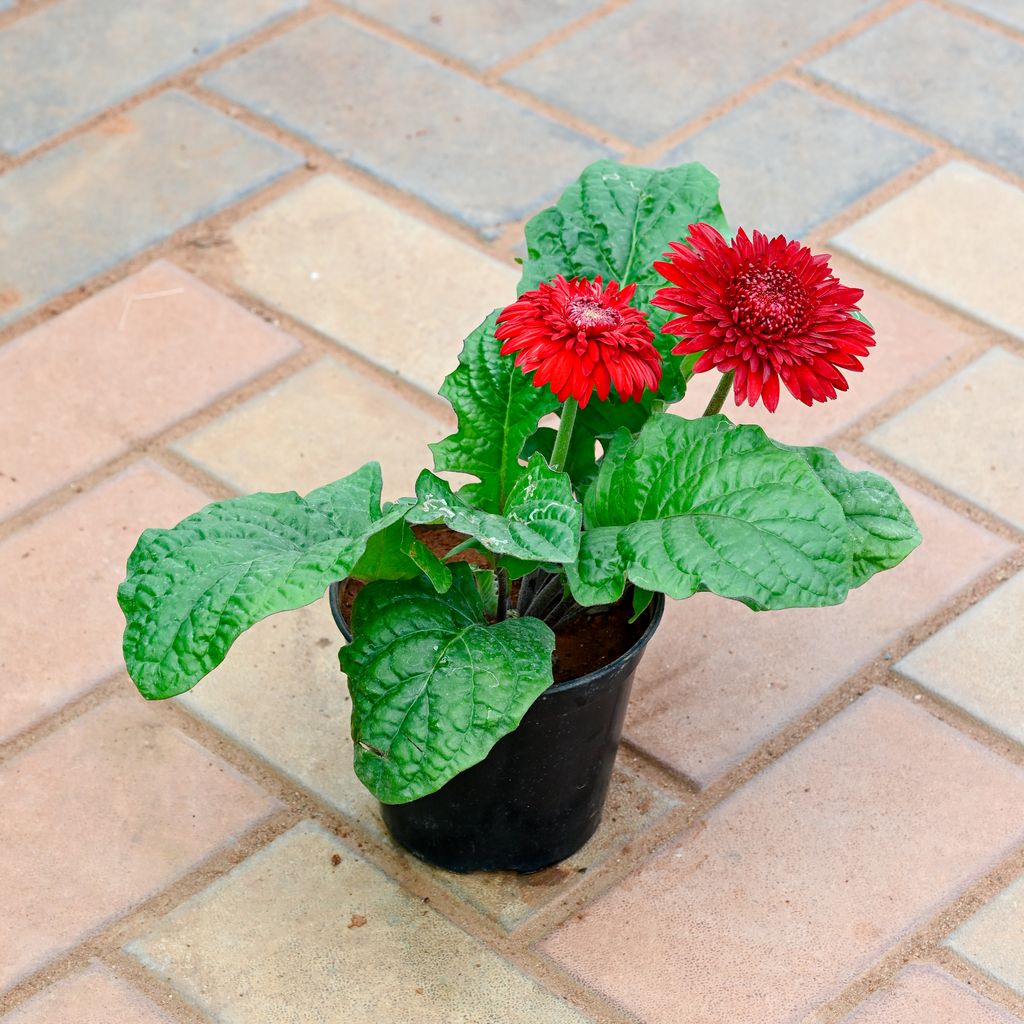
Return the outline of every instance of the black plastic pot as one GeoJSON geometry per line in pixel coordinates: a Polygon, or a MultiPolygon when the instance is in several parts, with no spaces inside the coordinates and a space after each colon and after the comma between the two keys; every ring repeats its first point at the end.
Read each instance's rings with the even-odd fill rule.
{"type": "MultiPolygon", "coordinates": [[[[524,873],[540,870],[570,856],[589,840],[600,824],[634,676],[645,649],[661,620],[665,598],[656,594],[649,611],[650,621],[638,641],[620,658],[590,674],[553,685],[530,707],[517,729],[497,742],[485,759],[454,777],[437,792],[405,804],[381,805],[382,817],[395,840],[422,860],[454,872],[509,869],[524,873]]],[[[330,588],[330,604],[336,623],[347,640],[352,636],[340,610],[341,582],[330,588]]]]}

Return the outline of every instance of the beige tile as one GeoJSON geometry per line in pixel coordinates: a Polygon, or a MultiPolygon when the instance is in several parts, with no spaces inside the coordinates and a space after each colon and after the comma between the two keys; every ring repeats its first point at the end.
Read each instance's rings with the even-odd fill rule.
{"type": "MultiPolygon", "coordinates": [[[[758,424],[773,438],[791,444],[820,444],[826,438],[847,428],[879,404],[891,398],[917,378],[935,369],[970,342],[969,336],[939,318],[923,312],[893,293],[871,288],[860,304],[876,330],[876,344],[864,362],[865,371],[846,375],[851,388],[832,401],[808,407],[797,401],[783,387],[779,407],[775,413],[768,412],[763,405],[737,407],[730,396],[722,410],[733,422],[758,424]]],[[[711,371],[692,377],[687,395],[675,411],[687,417],[700,416],[720,379],[718,372],[711,371]]],[[[862,286],[863,278],[853,263],[833,259],[832,266],[845,285],[862,286]]]]}
{"type": "Polygon", "coordinates": [[[116,587],[124,577],[126,559],[143,529],[153,526],[169,527],[208,502],[209,498],[149,461],[143,461],[0,543],[0,600],[6,610],[0,621],[0,741],[17,733],[123,667],[120,644],[124,621],[116,601],[116,587]]]}
{"type": "Polygon", "coordinates": [[[0,1018],[0,1024],[102,1024],[172,1024],[172,1020],[148,999],[128,986],[100,964],[94,963],[84,971],[49,987],[9,1014],[0,1018]]]}
{"type": "Polygon", "coordinates": [[[1024,996],[1024,891],[1024,878],[1020,878],[988,903],[951,935],[947,943],[957,953],[1003,984],[1024,996]]]}
{"type": "Polygon", "coordinates": [[[896,666],[898,671],[977,717],[1020,743],[1024,743],[1024,652],[1024,574],[1019,574],[910,653],[896,666]]]}
{"type": "Polygon", "coordinates": [[[1019,286],[1024,263],[1018,240],[1024,233],[1024,191],[966,164],[951,161],[839,234],[834,241],[842,250],[998,328],[1024,337],[1024,293],[1019,286]]]}
{"type": "Polygon", "coordinates": [[[494,308],[513,302],[519,272],[332,175],[323,175],[255,213],[233,229],[232,237],[238,252],[236,278],[246,289],[343,345],[433,393],[456,364],[463,340],[494,308]]]}
{"type": "MultiPolygon", "coordinates": [[[[390,843],[376,801],[354,776],[349,725],[351,707],[344,676],[340,673],[336,652],[342,642],[325,600],[300,611],[272,617],[256,625],[236,642],[228,659],[195,689],[179,699],[192,711],[353,819],[378,838],[390,843]]],[[[459,875],[421,866],[443,885],[509,930],[556,898],[560,898],[593,869],[615,855],[674,806],[668,796],[621,764],[614,773],[602,825],[594,838],[572,858],[554,868],[527,877],[507,872],[459,875]]]]}
{"type": "Polygon", "coordinates": [[[168,724],[166,709],[129,696],[105,703],[52,733],[0,767],[0,820],[3,824],[3,856],[0,860],[0,892],[4,893],[5,940],[0,946],[0,986],[11,984],[174,881],[277,807],[273,798],[168,724]]]}
{"type": "MultiPolygon", "coordinates": [[[[626,733],[638,745],[704,786],[820,700],[916,622],[937,610],[1013,546],[902,484],[898,491],[912,510],[925,540],[899,567],[878,575],[850,594],[846,604],[830,608],[753,612],[740,604],[705,593],[667,605],[665,617],[639,668],[626,733]]],[[[867,467],[846,455],[843,462],[854,470],[867,467]]]]}
{"type": "Polygon", "coordinates": [[[843,1024],[950,1024],[1020,1024],[1020,1020],[933,965],[913,964],[902,971],[891,985],[873,995],[844,1020],[843,1024]]]}
{"type": "Polygon", "coordinates": [[[18,443],[4,444],[0,473],[0,518],[125,451],[133,443],[156,434],[251,379],[296,351],[299,344],[168,262],[159,261],[40,326],[0,350],[0,435],[18,443]]]}
{"type": "Polygon", "coordinates": [[[721,1024],[726,1021],[792,1024],[832,997],[903,937],[995,864],[1024,838],[1024,773],[889,691],[876,690],[866,695],[722,803],[681,838],[602,898],[563,925],[541,947],[561,965],[649,1024],[721,1024]]]}
{"type": "Polygon", "coordinates": [[[492,1021],[504,1024],[582,1024],[584,1018],[389,879],[316,826],[305,824],[298,826],[163,920],[148,934],[128,945],[129,950],[212,1018],[225,1024],[269,1024],[359,1020],[417,1024],[478,1024],[492,1021]]]}
{"type": "Polygon", "coordinates": [[[1014,525],[1024,528],[1024,383],[1024,358],[996,347],[867,436],[867,441],[882,451],[1014,525]]]}
{"type": "Polygon", "coordinates": [[[325,358],[178,442],[174,448],[201,467],[243,492],[296,490],[301,494],[350,473],[372,459],[382,464],[386,500],[413,493],[418,472],[433,464],[427,444],[446,435],[451,429],[393,393],[325,358]]]}

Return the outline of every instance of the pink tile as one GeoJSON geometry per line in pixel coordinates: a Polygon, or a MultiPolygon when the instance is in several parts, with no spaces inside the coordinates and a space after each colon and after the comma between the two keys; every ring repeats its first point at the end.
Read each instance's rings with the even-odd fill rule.
{"type": "Polygon", "coordinates": [[[1020,1019],[981,996],[934,965],[914,964],[902,971],[890,987],[876,993],[844,1020],[843,1024],[950,1024],[1021,1024],[1020,1019]]]}
{"type": "Polygon", "coordinates": [[[0,1024],[99,1024],[172,1024],[171,1018],[166,1015],[147,998],[128,986],[100,964],[94,963],[82,973],[66,979],[46,989],[14,1011],[0,1019],[0,1024]]]}
{"type": "Polygon", "coordinates": [[[127,696],[103,704],[59,729],[0,767],[0,815],[3,855],[0,859],[0,890],[3,894],[5,942],[0,945],[0,986],[10,985],[176,879],[277,807],[275,799],[167,723],[166,708],[127,696]]]}
{"type": "Polygon", "coordinates": [[[835,995],[891,947],[1005,855],[1024,838],[1024,773],[889,691],[875,689],[722,803],[682,838],[549,937],[541,947],[570,972],[649,1024],[722,1024],[726,1021],[792,1024],[835,995]]]}
{"type": "MultiPolygon", "coordinates": [[[[898,488],[918,522],[925,541],[899,567],[878,575],[850,594],[846,603],[837,607],[755,613],[738,603],[701,593],[683,602],[668,602],[665,618],[639,669],[627,722],[627,736],[645,750],[705,786],[826,695],[919,620],[938,609],[979,574],[1011,550],[1013,546],[904,485],[898,488]]],[[[843,463],[856,470],[868,467],[847,455],[843,463]]]]}
{"type": "MultiPolygon", "coordinates": [[[[826,438],[848,427],[875,406],[907,387],[913,380],[933,370],[970,342],[972,338],[941,319],[924,312],[891,293],[869,286],[861,305],[876,329],[876,345],[866,359],[864,372],[848,374],[850,389],[833,401],[808,407],[793,399],[784,389],[778,410],[772,415],[762,405],[737,407],[729,397],[723,410],[732,421],[757,424],[775,439],[792,444],[819,444],[826,438]]],[[[720,378],[713,370],[693,378],[687,395],[676,411],[685,416],[700,416],[720,378]]],[[[841,280],[854,286],[864,286],[863,276],[854,263],[833,259],[832,264],[841,280]]]]}
{"type": "Polygon", "coordinates": [[[0,350],[0,435],[19,441],[5,446],[0,461],[0,518],[18,509],[121,453],[132,443],[153,435],[246,382],[299,349],[298,343],[170,263],[161,260],[35,329],[0,350]]]}
{"type": "Polygon", "coordinates": [[[151,526],[170,526],[207,503],[209,498],[151,462],[143,461],[0,543],[0,601],[5,609],[0,621],[0,741],[12,735],[86,691],[122,666],[121,641],[124,621],[116,601],[116,587],[124,576],[126,560],[142,530],[151,526]]]}

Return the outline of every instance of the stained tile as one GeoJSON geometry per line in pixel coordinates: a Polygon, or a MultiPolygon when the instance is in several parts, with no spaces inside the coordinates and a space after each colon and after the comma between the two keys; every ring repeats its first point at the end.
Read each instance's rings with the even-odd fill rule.
{"type": "Polygon", "coordinates": [[[298,350],[300,344],[168,262],[159,261],[0,348],[0,435],[20,439],[19,445],[6,446],[0,461],[0,516],[10,513],[126,451],[132,443],[147,439],[251,379],[298,350]]]}
{"type": "Polygon", "coordinates": [[[147,998],[131,988],[98,963],[94,963],[84,971],[52,985],[10,1013],[0,1018],[1,1024],[58,1024],[62,1022],[84,1024],[172,1024],[172,1020],[147,998]]]}
{"type": "Polygon", "coordinates": [[[282,36],[204,77],[205,84],[392,185],[417,196],[490,237],[506,222],[518,219],[554,197],[586,165],[610,151],[571,130],[454,71],[333,16],[326,16],[282,36]]]}
{"type": "Polygon", "coordinates": [[[232,229],[236,258],[236,280],[249,291],[341,344],[434,394],[456,365],[463,340],[493,308],[512,302],[516,293],[517,271],[334,176],[324,175],[257,211],[232,229]]]}
{"type": "MultiPolygon", "coordinates": [[[[888,400],[922,376],[936,369],[971,342],[970,336],[949,324],[947,320],[926,313],[893,293],[869,287],[860,305],[876,330],[876,345],[865,362],[864,372],[848,374],[850,389],[833,401],[808,407],[795,400],[783,388],[779,408],[771,414],[761,405],[736,407],[730,398],[723,410],[733,422],[759,424],[772,438],[794,444],[819,444],[832,435],[846,429],[881,403],[888,400]]],[[[710,371],[691,378],[685,398],[676,410],[683,416],[697,416],[703,411],[720,379],[718,372],[710,371]]],[[[867,285],[857,265],[840,258],[830,261],[835,273],[844,284],[859,287],[867,285]]]]}
{"type": "Polygon", "coordinates": [[[1019,994],[1024,996],[1024,879],[1019,879],[985,906],[953,933],[947,943],[955,952],[1019,994]]]}
{"type": "Polygon", "coordinates": [[[471,4],[454,0],[345,0],[346,5],[389,25],[430,46],[459,58],[478,68],[484,68],[516,54],[599,6],[601,0],[476,0],[471,4]]]}
{"type": "Polygon", "coordinates": [[[414,1020],[419,1024],[476,1024],[481,1021],[500,1021],[504,1024],[583,1024],[584,1017],[453,925],[316,826],[303,823],[160,922],[151,932],[129,945],[128,950],[211,1017],[225,1024],[277,1024],[285,1016],[295,1024],[323,1022],[325,1006],[331,1008],[332,1019],[414,1020]]]}
{"type": "Polygon", "coordinates": [[[6,941],[0,948],[0,986],[9,986],[177,879],[276,808],[276,801],[221,760],[171,727],[161,709],[128,696],[107,702],[81,716],[0,766],[0,808],[4,829],[4,855],[0,862],[0,888],[4,892],[6,941]]]}
{"type": "Polygon", "coordinates": [[[1014,525],[1024,526],[1024,406],[1019,399],[1024,388],[1024,359],[1005,350],[995,348],[867,436],[871,444],[914,469],[1014,525]]]}
{"type": "MultiPolygon", "coordinates": [[[[643,749],[705,786],[818,702],[915,623],[936,610],[1011,549],[1011,545],[901,484],[898,490],[914,514],[925,540],[899,567],[876,576],[838,607],[761,613],[706,593],[668,604],[664,620],[639,669],[627,724],[627,735],[643,749]]],[[[867,468],[845,455],[842,461],[852,469],[867,468]]]]}
{"type": "Polygon", "coordinates": [[[1020,1020],[933,965],[912,964],[898,975],[892,985],[876,993],[845,1019],[842,1024],[938,1024],[943,1021],[952,1024],[1020,1024],[1020,1020]]]}
{"type": "Polygon", "coordinates": [[[1017,285],[1022,269],[1021,254],[1015,240],[1024,233],[1024,192],[969,165],[954,161],[945,165],[836,236],[833,244],[866,263],[990,325],[1024,339],[1024,295],[1017,285]]]}
{"type": "Polygon", "coordinates": [[[508,81],[636,145],[645,145],[681,126],[842,27],[874,6],[873,0],[838,0],[827,5],[806,0],[792,0],[784,5],[766,5],[755,0],[732,0],[726,17],[717,0],[691,0],[683,11],[671,0],[639,0],[578,31],[505,75],[508,81]]]}
{"type": "Polygon", "coordinates": [[[1019,742],[1024,743],[1024,644],[1020,625],[1024,620],[1024,575],[1019,574],[945,627],[898,663],[898,670],[924,687],[955,704],[1019,742]]]}
{"type": "Polygon", "coordinates": [[[929,147],[853,111],[785,82],[777,82],[715,121],[670,152],[659,164],[669,166],[696,160],[711,168],[722,183],[721,202],[731,225],[797,238],[835,215],[930,152],[929,147]]]}
{"type": "Polygon", "coordinates": [[[155,243],[197,219],[208,216],[281,175],[297,163],[298,155],[185,95],[174,91],[158,95],[103,126],[76,137],[0,177],[0,222],[6,227],[0,242],[0,326],[155,243]]]}
{"type": "Polygon", "coordinates": [[[1024,173],[1024,134],[1015,97],[1024,92],[1024,47],[1000,34],[920,1],[896,13],[835,48],[808,65],[813,74],[875,106],[935,134],[980,157],[1019,173],[1024,173]]]}
{"type": "Polygon", "coordinates": [[[0,34],[0,149],[18,154],[196,61],[303,4],[305,0],[225,0],[213,4],[198,0],[151,0],[144,4],[124,4],[116,0],[63,0],[26,16],[0,34]]]}
{"type": "Polygon", "coordinates": [[[0,602],[6,610],[0,618],[0,741],[19,732],[87,691],[122,667],[121,642],[124,621],[116,602],[116,587],[124,576],[126,559],[143,529],[153,526],[170,526],[208,502],[208,497],[150,462],[144,460],[0,543],[0,602]]]}
{"type": "MultiPolygon", "coordinates": [[[[335,652],[342,642],[325,600],[305,609],[262,621],[236,642],[229,659],[180,701],[196,714],[353,819],[379,839],[389,842],[376,801],[354,776],[349,722],[351,707],[344,676],[340,672],[335,652]]],[[[430,869],[435,879],[509,930],[580,882],[585,874],[619,851],[672,808],[673,800],[629,769],[620,765],[615,772],[602,825],[594,839],[572,858],[553,869],[529,877],[503,872],[460,876],[430,869]]]]}
{"type": "Polygon", "coordinates": [[[541,948],[566,969],[649,1024],[677,1024],[683,1007],[687,1024],[751,1021],[767,1024],[800,1021],[878,959],[890,947],[984,873],[1024,838],[1024,773],[891,692],[875,690],[850,707],[707,814],[692,830],[546,939],[541,948]]]}
{"type": "Polygon", "coordinates": [[[325,358],[176,443],[174,448],[203,468],[242,492],[296,490],[302,494],[356,470],[369,460],[382,463],[385,500],[413,493],[418,472],[433,463],[426,445],[449,433],[443,423],[402,399],[399,395],[347,369],[331,358],[325,358]]]}

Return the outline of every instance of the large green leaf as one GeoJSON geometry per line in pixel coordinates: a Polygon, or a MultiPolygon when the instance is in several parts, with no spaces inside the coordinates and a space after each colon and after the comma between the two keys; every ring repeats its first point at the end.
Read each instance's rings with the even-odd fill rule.
{"type": "Polygon", "coordinates": [[[127,667],[140,692],[149,699],[161,699],[187,691],[222,661],[233,642],[244,630],[269,614],[306,605],[321,597],[331,582],[346,577],[361,557],[370,537],[400,519],[408,510],[408,500],[382,514],[380,465],[372,462],[344,479],[301,497],[294,492],[257,494],[213,503],[172,528],[145,530],[128,560],[127,577],[118,589],[118,600],[126,619],[123,647],[127,667]]]}
{"type": "Polygon", "coordinates": [[[851,586],[859,587],[876,573],[896,566],[920,544],[922,538],[911,513],[888,480],[869,471],[854,472],[845,468],[831,451],[823,448],[802,448],[780,445],[804,457],[828,491],[839,503],[846,517],[852,576],[851,586]]]}
{"type": "Polygon", "coordinates": [[[353,609],[353,642],[340,650],[340,662],[348,677],[351,696],[355,772],[362,782],[384,803],[403,803],[434,792],[455,775],[482,760],[499,739],[517,727],[528,708],[552,682],[553,634],[545,624],[534,618],[514,618],[491,626],[485,621],[482,601],[470,567],[455,563],[451,590],[439,596],[426,580],[370,584],[359,593],[353,609]]]}
{"type": "Polygon", "coordinates": [[[526,439],[533,434],[540,419],[558,406],[557,398],[546,388],[536,388],[515,364],[513,357],[499,355],[501,344],[494,338],[496,311],[466,339],[457,367],[446,379],[440,392],[451,404],[458,418],[458,431],[431,446],[436,470],[464,473],[478,478],[480,482],[464,489],[467,499],[486,511],[500,513],[523,470],[519,457],[526,439]]]}
{"type": "Polygon", "coordinates": [[[573,496],[571,483],[567,474],[553,471],[540,454],[534,454],[507,498],[504,514],[485,512],[468,504],[452,491],[450,485],[425,469],[416,484],[417,506],[407,514],[410,522],[434,522],[440,519],[453,530],[477,538],[486,549],[496,554],[507,555],[520,559],[561,563],[575,561],[578,555],[582,508],[573,496]]]}
{"type": "Polygon", "coordinates": [[[606,603],[621,598],[627,582],[680,599],[704,589],[760,609],[830,605],[843,601],[851,585],[851,563],[844,512],[801,455],[776,446],[759,427],[734,426],[723,416],[687,420],[667,414],[654,415],[635,440],[624,430],[616,436],[584,501],[586,526],[577,565],[568,567],[570,586],[577,600],[586,605],[606,603]]]}

